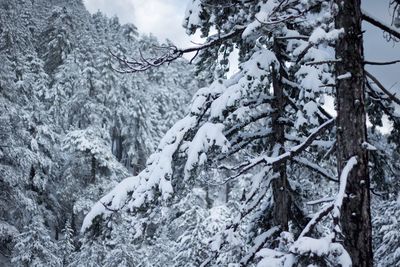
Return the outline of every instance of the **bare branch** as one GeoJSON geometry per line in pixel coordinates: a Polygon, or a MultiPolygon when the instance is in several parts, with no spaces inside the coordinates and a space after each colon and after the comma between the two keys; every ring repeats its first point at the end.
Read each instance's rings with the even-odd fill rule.
{"type": "Polygon", "coordinates": [[[305,158],[295,157],[292,159],[299,164],[300,164],[308,168],[313,171],[318,173],[329,180],[334,182],[338,182],[338,181],[334,176],[329,173],[324,169],[317,164],[314,163],[305,158]]]}
{"type": "Polygon", "coordinates": [[[275,39],[280,40],[301,40],[308,41],[309,37],[309,36],[304,35],[301,35],[297,36],[289,36],[275,37],[275,39]]]}
{"type": "Polygon", "coordinates": [[[394,102],[399,105],[400,105],[400,99],[395,96],[395,94],[393,94],[382,85],[382,83],[380,83],[378,79],[368,72],[369,71],[364,70],[365,75],[373,81],[388,97],[394,102]]]}
{"type": "Polygon", "coordinates": [[[399,127],[400,127],[400,117],[398,117],[394,114],[393,113],[390,107],[387,106],[387,102],[385,105],[385,102],[390,101],[387,99],[377,94],[382,94],[383,96],[383,93],[379,93],[374,90],[371,86],[368,81],[366,83],[368,91],[367,89],[366,91],[370,98],[377,102],[377,103],[381,108],[382,110],[394,124],[394,128],[399,127]]]}
{"type": "Polygon", "coordinates": [[[307,53],[313,46],[314,45],[313,43],[309,43],[305,48],[299,55],[297,58],[295,63],[298,64],[304,57],[307,53]]]}
{"type": "Polygon", "coordinates": [[[318,61],[308,62],[304,64],[308,66],[310,65],[314,65],[329,64],[333,64],[339,62],[341,62],[341,59],[334,59],[330,60],[318,61]]]}
{"type": "Polygon", "coordinates": [[[327,202],[331,202],[334,201],[334,197],[327,197],[323,198],[311,201],[306,202],[307,205],[315,205],[327,202]]]}
{"type": "Polygon", "coordinates": [[[362,15],[362,19],[379,28],[397,38],[400,39],[400,32],[397,31],[397,29],[385,24],[369,15],[368,13],[363,10],[362,15]]]}
{"type": "Polygon", "coordinates": [[[323,159],[325,159],[331,155],[336,149],[336,145],[337,141],[335,140],[330,149],[326,152],[322,158],[323,159]]]}
{"type": "Polygon", "coordinates": [[[364,64],[371,65],[390,65],[400,63],[400,60],[393,60],[395,61],[381,62],[365,61],[364,60],[364,64]]]}

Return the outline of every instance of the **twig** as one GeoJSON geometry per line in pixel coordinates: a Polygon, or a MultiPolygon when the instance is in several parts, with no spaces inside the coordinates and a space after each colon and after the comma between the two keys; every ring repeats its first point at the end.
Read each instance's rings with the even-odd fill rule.
{"type": "Polygon", "coordinates": [[[331,60],[317,61],[309,62],[305,63],[306,66],[313,65],[329,64],[332,64],[343,61],[340,59],[333,59],[331,60]]]}

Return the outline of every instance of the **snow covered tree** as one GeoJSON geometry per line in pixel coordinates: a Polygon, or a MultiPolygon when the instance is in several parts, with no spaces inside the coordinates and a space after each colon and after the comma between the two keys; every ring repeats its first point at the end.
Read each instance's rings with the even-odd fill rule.
{"type": "Polygon", "coordinates": [[[126,72],[140,72],[175,60],[185,53],[197,51],[199,68],[211,70],[217,76],[211,86],[200,89],[193,98],[190,113],[171,128],[162,140],[156,152],[148,159],[146,169],[134,177],[127,178],[96,204],[84,220],[83,231],[95,226],[90,223],[94,218],[107,220],[111,210],[127,210],[151,222],[158,206],[168,206],[174,203],[185,190],[191,189],[202,168],[217,167],[227,170],[230,175],[218,177],[209,176],[209,183],[235,181],[241,178],[249,181],[252,190],[244,192],[239,217],[216,237],[211,255],[204,259],[203,265],[237,263],[244,265],[259,262],[259,266],[307,264],[324,264],[328,266],[347,266],[362,264],[369,267],[372,261],[369,192],[368,163],[367,152],[374,147],[366,142],[366,113],[364,109],[364,82],[361,31],[349,30],[349,23],[355,23],[353,29],[360,29],[361,15],[358,1],[346,3],[346,12],[332,2],[320,1],[298,1],[239,2],[225,3],[194,0],[188,7],[184,26],[193,34],[198,28],[207,39],[206,44],[182,50],[170,45],[159,48],[165,52],[157,57],[141,57],[131,60],[117,56],[126,72]],[[323,187],[324,183],[314,179],[316,174],[340,185],[334,196],[311,201],[319,193],[299,195],[311,191],[306,188],[293,189],[294,185],[308,185],[312,188],[323,187]],[[228,79],[222,79],[228,57],[233,47],[239,49],[240,71],[228,79]],[[334,124],[335,119],[323,108],[324,98],[328,95],[336,98],[338,115],[336,131],[326,133],[334,124]],[[358,198],[350,201],[345,196],[352,190],[359,192],[362,187],[365,207],[355,213],[352,207],[358,206],[358,198]],[[236,245],[239,239],[244,249],[232,257],[223,254],[236,245]],[[349,237],[358,234],[351,225],[361,225],[364,221],[364,240],[349,237]],[[313,173],[307,182],[294,176],[305,168],[313,173]],[[363,243],[365,255],[359,257],[353,243],[356,239],[363,243]],[[329,202],[317,210],[303,207],[305,202],[315,205],[329,202]],[[357,222],[351,219],[357,212],[364,214],[357,222]],[[350,81],[355,82],[357,90],[348,90],[350,81]],[[350,185],[361,181],[364,186],[356,189],[350,185]],[[344,51],[346,42],[355,48],[344,51]],[[343,130],[345,126],[352,128],[351,134],[343,130]],[[358,172],[353,178],[356,168],[361,168],[365,173],[358,172]],[[335,148],[338,155],[336,160],[331,153],[335,148]],[[318,165],[311,161],[313,156],[319,160],[318,165]],[[346,14],[355,9],[357,16],[346,14]],[[355,121],[346,119],[350,112],[355,121]],[[354,99],[345,95],[358,93],[354,99]],[[347,73],[345,69],[355,71],[354,75],[347,73]],[[245,228],[253,230],[243,235],[245,228]],[[335,178],[336,165],[339,178],[335,178]],[[353,136],[359,137],[356,145],[353,136]],[[327,220],[330,213],[334,220],[327,220]],[[356,70],[350,67],[358,63],[356,70]],[[353,37],[359,42],[350,42],[353,37]]]}
{"type": "Polygon", "coordinates": [[[344,29],[343,35],[336,44],[336,58],[341,59],[335,64],[336,78],[337,110],[337,151],[338,173],[342,173],[352,159],[356,159],[357,164],[353,167],[345,180],[340,181],[347,195],[351,196],[343,201],[343,206],[340,216],[335,217],[334,220],[340,220],[343,232],[344,244],[351,257],[353,266],[372,266],[372,231],[370,209],[370,183],[368,169],[368,151],[365,145],[367,141],[366,118],[364,95],[363,44],[361,31],[361,1],[335,1],[338,9],[335,19],[336,27],[344,29]]]}
{"type": "MultiPolygon", "coordinates": [[[[287,100],[293,88],[309,91],[330,81],[328,75],[323,76],[328,66],[323,63],[311,68],[313,76],[298,68],[296,61],[304,60],[303,64],[312,61],[326,59],[331,54],[319,52],[318,45],[324,46],[335,39],[340,32],[327,26],[326,30],[320,28],[312,33],[308,29],[309,36],[301,35],[311,23],[299,27],[297,31],[288,29],[292,22],[304,15],[296,13],[293,2],[284,7],[277,2],[267,4],[260,2],[255,10],[253,4],[221,6],[205,5],[195,1],[192,6],[201,5],[202,11],[188,11],[187,28],[201,27],[207,33],[207,20],[211,15],[197,17],[199,12],[213,14],[219,29],[225,30],[207,38],[209,42],[199,48],[179,50],[169,46],[169,53],[159,58],[128,62],[127,71],[139,71],[174,59],[174,57],[187,51],[213,49],[217,51],[221,44],[228,45],[236,44],[244,52],[240,72],[226,81],[216,80],[210,87],[199,90],[192,101],[192,106],[189,115],[174,126],[162,140],[156,153],[151,156],[146,169],[136,177],[128,178],[95,206],[86,218],[87,222],[101,214],[107,214],[109,210],[139,207],[153,201],[160,204],[169,199],[173,191],[181,192],[185,188],[184,183],[188,184],[189,188],[201,165],[210,165],[208,158],[216,158],[218,165],[225,161],[239,164],[235,167],[224,167],[238,174],[222,179],[233,180],[250,171],[257,179],[249,182],[254,190],[247,192],[239,220],[234,222],[220,234],[221,240],[215,242],[214,252],[204,263],[211,261],[222,264],[228,259],[220,252],[231,250],[223,248],[237,245],[230,236],[240,236],[241,229],[248,225],[254,232],[246,234],[251,236],[241,241],[245,249],[229,258],[228,262],[239,262],[244,256],[242,264],[247,264],[272,235],[289,229],[289,223],[296,223],[293,214],[298,213],[304,222],[304,213],[288,200],[294,199],[287,178],[285,163],[302,152],[322,133],[334,123],[328,114],[319,111],[316,99],[308,96],[310,104],[298,107],[300,100],[287,100]],[[302,133],[306,138],[291,148],[286,148],[285,132],[302,133]],[[271,229],[270,234],[245,257],[245,250],[250,249],[254,237],[271,229]],[[261,30],[264,25],[277,25],[276,29],[271,29],[271,36],[265,36],[261,30]],[[295,58],[287,58],[282,55],[296,47],[299,51],[295,58]],[[303,43],[290,42],[286,40],[305,40],[310,42],[299,48],[303,43]],[[286,69],[285,62],[291,60],[295,63],[291,69],[286,69]],[[299,127],[310,119],[312,128],[299,127]],[[247,151],[261,154],[257,157],[246,156],[247,151]],[[268,216],[265,212],[271,206],[275,213],[268,216]],[[224,20],[228,13],[232,16],[232,20],[224,20]],[[283,90],[284,82],[292,85],[283,90]],[[299,125],[292,129],[285,124],[299,125]],[[288,18],[279,23],[280,16],[288,18]],[[255,45],[251,47],[251,40],[257,40],[255,45]],[[303,107],[307,114],[305,119],[302,113],[303,107]],[[295,82],[288,79],[289,75],[296,79],[295,82]],[[182,166],[172,163],[184,161],[182,166]],[[246,218],[251,213],[253,222],[246,218]],[[271,144],[266,146],[259,146],[264,142],[271,144]],[[272,194],[269,189],[272,183],[272,194]],[[239,27],[233,25],[248,25],[239,27]],[[161,198],[156,197],[161,192],[161,198]]],[[[329,11],[329,6],[318,2],[322,14],[329,11]]],[[[314,3],[300,7],[308,11],[315,8],[314,3]]],[[[294,97],[304,101],[304,93],[294,97]]],[[[297,229],[305,226],[300,223],[297,229]]],[[[329,23],[329,17],[323,23],[329,23]]],[[[305,160],[299,160],[303,165],[305,160]]]]}
{"type": "Polygon", "coordinates": [[[47,229],[45,227],[41,218],[37,216],[33,216],[32,220],[30,225],[25,227],[23,232],[18,235],[15,240],[15,246],[13,250],[13,256],[11,262],[17,266],[53,266],[62,266],[62,262],[57,253],[57,246],[51,239],[47,229]]]}
{"type": "MultiPolygon", "coordinates": [[[[150,45],[158,40],[139,37],[134,25],[121,25],[116,18],[110,19],[99,13],[91,17],[80,0],[56,1],[39,0],[31,1],[16,1],[5,0],[0,3],[0,57],[2,64],[0,71],[0,194],[1,250],[5,256],[1,256],[0,263],[13,266],[18,263],[10,263],[11,253],[15,256],[23,250],[24,242],[14,248],[14,239],[18,232],[25,232],[24,227],[32,222],[32,214],[41,219],[39,226],[43,240],[47,240],[56,247],[60,260],[67,264],[71,262],[71,241],[78,238],[82,217],[98,198],[131,172],[134,159],[140,161],[134,171],[140,171],[146,158],[153,150],[161,136],[183,113],[183,109],[190,97],[191,91],[185,88],[189,83],[196,87],[184,59],[180,64],[138,78],[130,77],[125,79],[111,67],[109,48],[117,47],[120,52],[143,45],[150,45]],[[65,244],[62,233],[66,220],[70,220],[70,240],[65,244]],[[112,134],[114,130],[121,138],[119,153],[113,148],[119,137],[112,134]],[[163,124],[157,124],[157,120],[163,120],[163,124]],[[129,155],[130,159],[123,159],[124,155],[129,155]],[[60,250],[64,245],[68,247],[60,250]]],[[[84,246],[75,243],[77,251],[84,246]]],[[[49,265],[53,265],[49,254],[49,265]]]]}
{"type": "Polygon", "coordinates": [[[73,238],[74,236],[73,230],[71,224],[69,220],[67,220],[64,228],[62,231],[62,237],[59,241],[59,247],[63,266],[65,266],[70,262],[72,253],[75,251],[75,247],[73,238]]]}

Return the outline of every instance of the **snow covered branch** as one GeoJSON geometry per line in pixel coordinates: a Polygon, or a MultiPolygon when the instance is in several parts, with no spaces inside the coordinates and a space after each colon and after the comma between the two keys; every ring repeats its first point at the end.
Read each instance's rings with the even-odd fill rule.
{"type": "Polygon", "coordinates": [[[320,174],[324,177],[331,181],[338,182],[338,181],[334,176],[329,173],[323,168],[319,166],[319,165],[309,161],[308,159],[299,157],[294,157],[293,160],[299,164],[308,168],[311,170],[320,174]]]}
{"type": "Polygon", "coordinates": [[[196,52],[196,56],[199,51],[200,51],[220,44],[229,39],[242,34],[245,29],[245,26],[236,26],[232,31],[226,34],[222,35],[217,35],[208,42],[203,44],[196,47],[192,47],[184,49],[180,49],[173,45],[161,46],[155,48],[162,51],[161,55],[153,58],[146,58],[139,49],[140,59],[132,59],[128,60],[117,55],[110,50],[112,56],[119,61],[123,68],[122,70],[114,69],[120,73],[132,73],[144,71],[154,67],[158,67],[162,65],[167,64],[181,57],[185,54],[193,52],[196,52]]]}
{"type": "Polygon", "coordinates": [[[319,222],[333,210],[334,206],[333,202],[329,204],[324,206],[320,211],[316,213],[313,217],[308,223],[299,236],[299,240],[302,236],[303,237],[310,233],[319,222]]]}
{"type": "Polygon", "coordinates": [[[276,157],[262,156],[251,160],[245,163],[237,168],[241,171],[235,176],[237,177],[248,171],[254,167],[260,164],[271,165],[278,165],[283,162],[298,155],[311,145],[314,140],[323,132],[334,124],[334,119],[330,119],[324,123],[319,127],[305,139],[305,141],[298,145],[292,148],[288,151],[276,157]]]}
{"type": "Polygon", "coordinates": [[[341,232],[339,227],[339,223],[342,204],[345,197],[345,193],[347,185],[347,179],[354,166],[358,165],[357,164],[357,158],[358,157],[354,156],[348,160],[341,173],[340,177],[340,181],[339,190],[333,204],[333,218],[335,226],[335,233],[337,234],[341,232]]]}

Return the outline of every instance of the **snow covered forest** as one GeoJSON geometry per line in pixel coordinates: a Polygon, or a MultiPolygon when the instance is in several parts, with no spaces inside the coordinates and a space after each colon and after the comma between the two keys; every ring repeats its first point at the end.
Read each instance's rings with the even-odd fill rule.
{"type": "Polygon", "coordinates": [[[400,0],[387,1],[391,23],[385,23],[362,9],[360,0],[188,0],[183,25],[188,35],[200,33],[204,43],[180,48],[170,41],[161,41],[151,34],[141,34],[134,24],[121,24],[117,17],[110,18],[99,12],[90,15],[81,0],[0,0],[0,266],[94,266],[121,267],[129,266],[332,267],[400,267],[400,83],[388,88],[366,66],[389,66],[400,69],[400,58],[393,58],[390,62],[370,60],[364,56],[363,22],[368,23],[384,34],[375,37],[400,49],[400,0]],[[237,64],[231,60],[234,54],[239,58],[237,64]]]}

